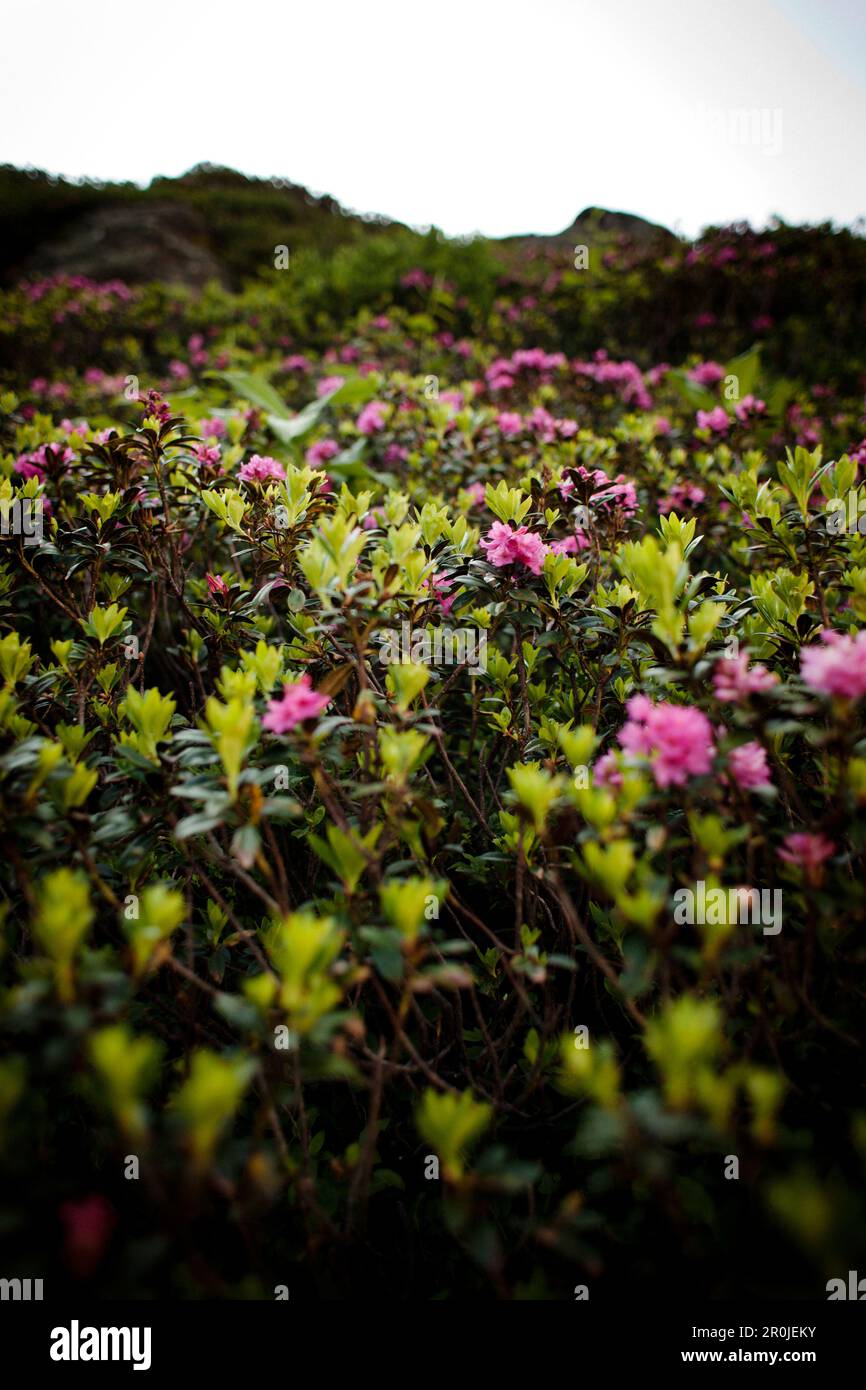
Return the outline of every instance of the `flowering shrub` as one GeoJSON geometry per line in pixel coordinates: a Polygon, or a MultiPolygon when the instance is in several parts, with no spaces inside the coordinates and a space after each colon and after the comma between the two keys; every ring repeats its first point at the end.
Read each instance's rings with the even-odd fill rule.
{"type": "MultiPolygon", "coordinates": [[[[2,405],[0,713],[4,872],[0,1087],[4,1221],[20,1270],[131,1296],[359,1296],[571,1298],[575,1283],[611,1290],[652,1286],[821,1298],[825,1279],[862,1259],[866,1122],[857,1042],[863,990],[866,637],[866,537],[827,525],[829,502],[858,492],[866,420],[849,375],[822,390],[766,370],[758,348],[725,358],[726,331],[677,365],[556,350],[566,282],[544,267],[529,308],[491,311],[399,266],[389,303],[363,307],[323,342],[280,342],[281,290],[266,287],[179,308],[158,344],[147,333],[171,291],[82,285],[10,291],[15,333],[54,348],[39,378],[10,363],[2,405]],[[403,632],[483,638],[486,663],[429,658],[433,643],[383,663],[382,646],[403,632]],[[105,359],[94,363],[90,333],[67,337],[68,294],[114,318],[105,359]],[[771,889],[785,902],[771,929],[741,908],[771,889]],[[265,323],[228,329],[257,295],[265,323]],[[674,911],[677,893],[693,894],[689,919],[674,911]],[[26,511],[41,533],[13,524],[26,511]]],[[[683,252],[683,274],[699,274],[709,242],[683,252]]],[[[635,288],[627,275],[615,322],[635,288]]]]}

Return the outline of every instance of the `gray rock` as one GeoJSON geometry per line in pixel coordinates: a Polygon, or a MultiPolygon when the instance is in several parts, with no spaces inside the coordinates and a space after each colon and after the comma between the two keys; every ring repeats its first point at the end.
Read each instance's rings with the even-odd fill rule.
{"type": "Polygon", "coordinates": [[[180,202],[149,203],[133,201],[87,212],[54,238],[41,243],[28,258],[23,268],[25,274],[81,274],[98,281],[117,279],[133,284],[157,280],[199,289],[212,279],[227,284],[224,270],[209,248],[206,222],[196,210],[180,202]]]}

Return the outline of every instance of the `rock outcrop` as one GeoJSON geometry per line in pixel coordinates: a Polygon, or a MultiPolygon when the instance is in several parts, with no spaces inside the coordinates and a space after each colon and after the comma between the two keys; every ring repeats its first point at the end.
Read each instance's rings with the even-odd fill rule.
{"type": "Polygon", "coordinates": [[[118,279],[131,284],[159,281],[200,288],[213,279],[226,284],[224,269],[208,247],[207,226],[197,210],[178,201],[154,202],[137,201],[100,208],[84,214],[55,236],[39,245],[28,257],[22,268],[26,276],[59,274],[84,275],[98,281],[118,279]]]}

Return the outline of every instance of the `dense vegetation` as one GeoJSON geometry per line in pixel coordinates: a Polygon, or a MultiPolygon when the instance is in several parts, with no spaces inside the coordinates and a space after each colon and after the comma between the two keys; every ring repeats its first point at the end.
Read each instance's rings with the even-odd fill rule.
{"type": "Polygon", "coordinates": [[[864,444],[863,241],[828,228],[718,229],[659,258],[620,242],[590,247],[585,271],[568,244],[460,245],[403,230],[366,230],[335,249],[302,244],[280,270],[267,234],[249,266],[245,224],[235,245],[237,291],[29,278],[1,294],[0,780],[4,841],[0,1093],[4,1269],[101,1296],[382,1298],[549,1298],[694,1295],[823,1298],[825,1283],[863,1261],[866,1112],[858,1036],[863,1004],[866,540],[858,525],[864,444]],[[771,917],[740,911],[751,888],[773,905],[771,917]]]}

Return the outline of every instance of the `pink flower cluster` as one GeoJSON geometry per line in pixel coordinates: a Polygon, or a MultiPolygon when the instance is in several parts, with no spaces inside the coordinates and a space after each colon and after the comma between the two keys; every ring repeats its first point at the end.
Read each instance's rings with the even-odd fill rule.
{"type": "Polygon", "coordinates": [[[524,419],[519,413],[511,411],[501,411],[497,418],[497,426],[502,434],[507,437],[513,437],[526,430],[531,431],[544,443],[551,443],[557,438],[571,438],[577,433],[578,425],[575,420],[567,418],[556,418],[542,406],[536,406],[524,419]]]}
{"type": "Polygon", "coordinates": [[[605,350],[599,350],[594,355],[594,361],[575,361],[572,365],[576,374],[587,376],[598,383],[612,385],[618,392],[625,403],[648,411],[652,406],[652,399],[646,387],[643,374],[636,363],[627,359],[617,363],[609,360],[605,350]]]}
{"type": "Polygon", "coordinates": [[[518,435],[523,430],[523,421],[520,413],[503,411],[497,416],[497,427],[504,436],[511,437],[518,435]]]}
{"type": "Polygon", "coordinates": [[[47,472],[66,468],[76,460],[76,454],[69,446],[44,444],[34,450],[19,456],[13,465],[14,471],[24,478],[36,477],[41,481],[45,480],[47,472]]]}
{"type": "Polygon", "coordinates": [[[507,390],[514,386],[516,377],[522,372],[532,371],[540,373],[543,380],[548,380],[554,371],[566,365],[566,357],[560,352],[548,353],[542,348],[516,349],[510,358],[497,358],[490,364],[485,374],[488,387],[491,391],[507,390]]]}
{"type": "Polygon", "coordinates": [[[356,427],[361,434],[370,435],[385,428],[385,402],[373,400],[369,402],[361,411],[356,422],[356,427]]]}
{"type": "Polygon", "coordinates": [[[590,541],[582,530],[578,530],[573,534],[562,539],[553,541],[550,546],[551,553],[562,554],[570,555],[575,554],[590,547],[590,541]]]}
{"type": "Polygon", "coordinates": [[[740,423],[745,423],[753,416],[758,416],[766,413],[766,405],[764,401],[748,393],[742,400],[735,405],[735,414],[740,423]]]}
{"type": "Polygon", "coordinates": [[[811,879],[815,879],[824,862],[835,853],[836,847],[834,843],[821,833],[797,832],[787,836],[783,842],[783,847],[777,851],[779,858],[793,866],[803,868],[811,879]]]}
{"type": "Polygon", "coordinates": [[[280,735],[285,734],[298,724],[312,718],[317,718],[331,702],[329,697],[312,690],[309,675],[303,674],[298,681],[285,683],[282,697],[271,701],[262,722],[263,728],[280,735]]]}
{"type": "Polygon", "coordinates": [[[434,574],[428,579],[426,587],[431,591],[431,595],[438,601],[442,615],[449,616],[457,596],[451,593],[452,583],[445,574],[434,574]]]}
{"type": "Polygon", "coordinates": [[[802,679],[811,689],[830,696],[856,701],[866,695],[866,630],[859,630],[854,637],[824,628],[820,633],[821,643],[803,647],[800,656],[800,666],[802,679]]]}
{"type": "Polygon", "coordinates": [[[134,292],[123,281],[116,279],[99,282],[83,275],[67,275],[59,273],[23,286],[28,297],[33,303],[39,300],[47,293],[54,289],[89,292],[105,296],[113,296],[125,302],[134,298],[134,292]]]}
{"type": "Polygon", "coordinates": [[[321,379],[318,384],[316,390],[317,397],[322,397],[330,394],[335,391],[344,384],[345,378],[341,376],[330,376],[321,379]]]}
{"type": "Polygon", "coordinates": [[[336,456],[340,451],[340,446],[335,440],[328,438],[316,441],[310,445],[304,454],[307,464],[314,468],[336,456]]]}
{"type": "Polygon", "coordinates": [[[533,533],[524,525],[513,530],[508,524],[497,521],[492,526],[486,537],[479,542],[487,554],[488,561],[496,567],[504,567],[515,564],[522,564],[536,575],[540,574],[548,548],[539,535],[533,533]]]}
{"type": "Polygon", "coordinates": [[[713,733],[710,721],[702,711],[690,706],[677,706],[667,702],[655,703],[646,695],[635,695],[627,703],[628,720],[618,735],[619,743],[628,753],[649,759],[656,783],[660,788],[684,784],[689,778],[706,774],[711,770],[714,752],[713,733]]]}
{"type": "Polygon", "coordinates": [[[265,482],[270,480],[285,481],[285,467],[275,459],[269,456],[260,456],[256,454],[240,467],[238,474],[239,479],[246,482],[265,482]]]}
{"type": "Polygon", "coordinates": [[[730,416],[723,406],[719,405],[709,411],[697,410],[697,426],[717,434],[726,434],[730,427],[730,416]]]}
{"type": "Polygon", "coordinates": [[[725,368],[715,361],[707,361],[698,364],[687,372],[687,376],[693,381],[701,385],[710,386],[717,384],[725,374],[725,368]]]}
{"type": "Polygon", "coordinates": [[[744,791],[768,787],[772,785],[766,752],[762,745],[756,741],[750,741],[731,750],[728,761],[732,777],[737,786],[744,791]]]}
{"type": "Polygon", "coordinates": [[[400,279],[400,283],[403,288],[418,288],[422,290],[429,289],[433,283],[433,277],[426,271],[421,268],[416,267],[405,273],[400,279]]]}
{"type": "Polygon", "coordinates": [[[748,653],[743,651],[736,656],[722,659],[716,666],[713,677],[716,698],[723,702],[742,703],[753,693],[763,693],[778,683],[778,677],[761,664],[757,664],[750,669],[748,653]]]}
{"type": "Polygon", "coordinates": [[[626,516],[633,516],[637,508],[637,496],[634,484],[621,473],[612,484],[608,484],[600,490],[592,494],[590,498],[590,503],[596,505],[609,505],[619,507],[626,516]]]}
{"type": "Polygon", "coordinates": [[[677,483],[672,486],[667,496],[659,500],[658,507],[660,514],[665,515],[673,511],[680,513],[688,506],[696,506],[705,500],[706,493],[701,487],[690,483],[677,483]]]}
{"type": "Polygon", "coordinates": [[[221,460],[221,451],[218,445],[209,446],[205,444],[198,444],[193,446],[192,452],[197,462],[203,467],[219,467],[221,460]]]}
{"type": "MultiPolygon", "coordinates": [[[[588,496],[589,503],[600,506],[617,506],[623,510],[627,516],[633,515],[637,508],[637,496],[634,484],[622,473],[611,483],[606,474],[600,469],[589,471],[581,464],[571,472],[583,482],[595,488],[588,496]]],[[[558,490],[567,501],[575,491],[575,484],[572,477],[567,477],[560,482],[558,490]]]]}
{"type": "Polygon", "coordinates": [[[227,428],[225,422],[219,417],[202,419],[199,423],[199,429],[202,436],[205,440],[212,438],[220,439],[226,436],[227,432],[227,428]]]}

